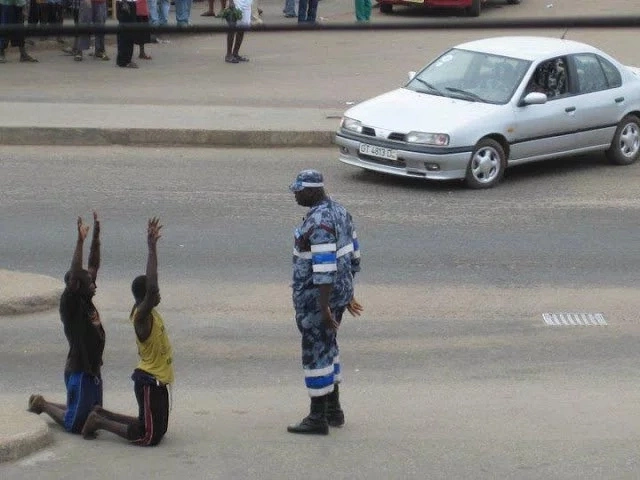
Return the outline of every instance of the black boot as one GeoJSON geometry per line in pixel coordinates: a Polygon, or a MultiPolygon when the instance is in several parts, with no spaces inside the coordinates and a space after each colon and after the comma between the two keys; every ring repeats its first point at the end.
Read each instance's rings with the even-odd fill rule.
{"type": "Polygon", "coordinates": [[[339,384],[335,383],[333,391],[326,396],[328,397],[327,404],[327,418],[329,426],[338,427],[342,427],[345,422],[344,413],[341,407],[339,399],[339,384]]]}
{"type": "Polygon", "coordinates": [[[312,434],[327,435],[329,432],[329,427],[326,414],[327,404],[327,395],[319,397],[311,397],[310,414],[302,420],[299,424],[288,426],[287,431],[291,433],[312,434]]]}

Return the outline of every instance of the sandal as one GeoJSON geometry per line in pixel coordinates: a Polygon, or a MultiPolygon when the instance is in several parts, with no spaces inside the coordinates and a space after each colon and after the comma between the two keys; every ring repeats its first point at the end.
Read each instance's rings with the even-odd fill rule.
{"type": "Polygon", "coordinates": [[[139,68],[137,64],[133,62],[130,62],[123,67],[125,68],[130,68],[135,69],[139,68]]]}
{"type": "Polygon", "coordinates": [[[104,52],[96,52],[94,56],[95,59],[99,59],[105,61],[109,61],[110,59],[110,57],[104,52]]]}
{"type": "Polygon", "coordinates": [[[76,52],[76,54],[74,56],[74,61],[78,61],[78,62],[83,60],[83,56],[82,52],[76,52]]]}
{"type": "Polygon", "coordinates": [[[152,56],[145,53],[146,54],[140,54],[138,58],[146,60],[152,60],[152,56]]]}
{"type": "Polygon", "coordinates": [[[239,63],[239,61],[237,57],[235,56],[226,56],[225,58],[225,62],[230,63],[239,63]]]}
{"type": "Polygon", "coordinates": [[[235,59],[236,58],[238,62],[249,62],[249,58],[239,55],[235,55],[235,59]]]}

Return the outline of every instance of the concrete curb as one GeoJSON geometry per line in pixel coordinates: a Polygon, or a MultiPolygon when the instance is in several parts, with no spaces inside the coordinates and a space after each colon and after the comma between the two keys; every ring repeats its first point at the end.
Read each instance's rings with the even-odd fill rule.
{"type": "Polygon", "coordinates": [[[46,294],[27,296],[19,298],[0,299],[0,316],[11,316],[39,312],[49,310],[58,307],[61,293],[64,290],[61,288],[46,294]]]}
{"type": "Polygon", "coordinates": [[[48,425],[45,421],[34,416],[34,420],[27,422],[30,424],[29,428],[23,427],[23,431],[17,434],[4,436],[0,437],[0,463],[14,461],[30,454],[51,444],[53,440],[53,436],[48,425]]]}
{"type": "Polygon", "coordinates": [[[64,288],[63,281],[44,275],[0,269],[0,316],[9,316],[44,311],[58,307],[60,297],[64,288]]]}
{"type": "Polygon", "coordinates": [[[248,131],[244,130],[163,129],[157,128],[89,128],[67,127],[0,127],[0,145],[38,145],[83,146],[123,145],[152,146],[163,145],[205,147],[243,147],[247,148],[268,147],[329,147],[334,145],[335,130],[295,131],[263,130],[248,131]]]}

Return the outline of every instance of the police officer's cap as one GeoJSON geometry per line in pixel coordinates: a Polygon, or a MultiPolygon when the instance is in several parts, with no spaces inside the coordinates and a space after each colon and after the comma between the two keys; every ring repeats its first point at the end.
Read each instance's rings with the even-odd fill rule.
{"type": "Polygon", "coordinates": [[[316,170],[308,169],[300,172],[297,176],[295,180],[288,188],[293,192],[297,192],[301,191],[306,188],[315,188],[324,187],[323,178],[322,174],[316,170]]]}

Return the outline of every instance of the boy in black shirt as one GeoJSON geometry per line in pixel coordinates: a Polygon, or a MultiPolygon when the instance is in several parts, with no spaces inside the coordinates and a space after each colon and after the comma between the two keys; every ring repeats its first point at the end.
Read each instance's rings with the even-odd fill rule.
{"type": "Polygon", "coordinates": [[[69,347],[64,374],[67,391],[67,405],[47,401],[40,395],[30,395],[28,410],[37,414],[46,413],[69,432],[80,433],[87,417],[95,405],[102,405],[103,387],[101,377],[102,358],[105,342],[105,333],[100,320],[100,316],[92,301],[96,288],[95,282],[100,264],[100,223],[94,211],[94,228],[87,270],[82,269],[82,259],[83,245],[90,227],[82,222],[81,217],[77,219],[78,236],[70,270],[65,276],[65,289],[60,300],[60,314],[69,347]]]}

